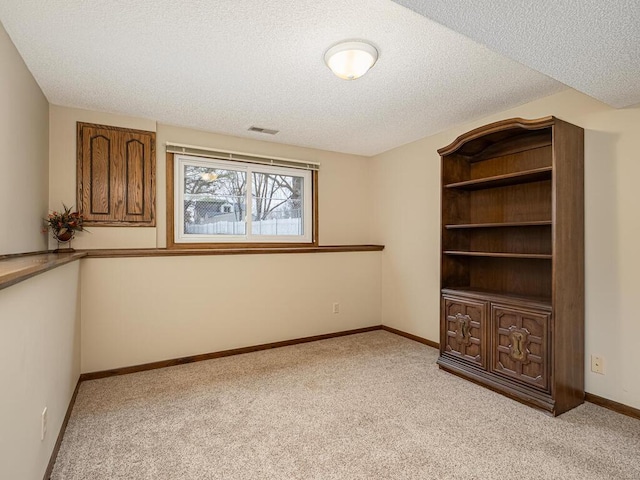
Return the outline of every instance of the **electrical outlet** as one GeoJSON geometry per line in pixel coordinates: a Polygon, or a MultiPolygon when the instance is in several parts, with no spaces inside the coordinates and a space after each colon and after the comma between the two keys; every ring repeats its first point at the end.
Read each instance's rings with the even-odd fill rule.
{"type": "Polygon", "coordinates": [[[334,314],[339,314],[340,308],[340,304],[338,303],[333,303],[333,310],[332,310],[334,314]]]}
{"type": "Polygon", "coordinates": [[[604,375],[604,358],[600,356],[596,355],[592,355],[591,358],[591,370],[592,372],[604,375]]]}
{"type": "Polygon", "coordinates": [[[48,415],[48,411],[46,406],[42,412],[41,419],[41,441],[43,441],[45,437],[47,431],[48,415]]]}

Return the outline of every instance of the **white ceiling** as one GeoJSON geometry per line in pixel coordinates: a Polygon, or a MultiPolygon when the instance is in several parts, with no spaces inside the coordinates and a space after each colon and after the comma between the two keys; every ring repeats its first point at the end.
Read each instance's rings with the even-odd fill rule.
{"type": "Polygon", "coordinates": [[[482,1],[420,0],[394,0],[394,1],[471,38],[502,54],[615,107],[625,107],[640,103],[640,0],[502,0],[482,1]]]}
{"type": "Polygon", "coordinates": [[[242,0],[195,1],[169,0],[140,1],[112,0],[90,2],[82,0],[1,0],[0,19],[50,103],[149,118],[166,123],[233,135],[369,156],[443,130],[451,126],[503,110],[562,90],[565,86],[389,0],[242,0]],[[379,61],[365,77],[351,82],[338,79],[324,66],[323,55],[330,46],[344,39],[369,39],[380,51],[379,61]],[[247,132],[251,125],[281,130],[275,137],[247,132]]]}

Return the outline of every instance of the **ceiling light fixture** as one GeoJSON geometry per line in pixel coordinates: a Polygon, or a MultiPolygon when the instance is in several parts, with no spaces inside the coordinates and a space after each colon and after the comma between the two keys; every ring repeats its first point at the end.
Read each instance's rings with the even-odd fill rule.
{"type": "Polygon", "coordinates": [[[335,75],[346,80],[354,80],[364,75],[376,62],[378,58],[378,50],[370,44],[360,41],[349,41],[340,43],[330,48],[325,54],[324,58],[325,62],[335,75]]]}
{"type": "Polygon", "coordinates": [[[201,178],[202,180],[207,182],[211,182],[215,181],[218,177],[219,176],[215,173],[211,172],[205,172],[201,174],[201,178]]]}

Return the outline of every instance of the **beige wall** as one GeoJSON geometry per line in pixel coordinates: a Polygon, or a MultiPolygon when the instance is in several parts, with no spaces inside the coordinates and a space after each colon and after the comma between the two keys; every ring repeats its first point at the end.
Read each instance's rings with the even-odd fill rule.
{"type": "Polygon", "coordinates": [[[382,259],[382,323],[434,340],[438,341],[439,283],[440,160],[435,150],[448,144],[458,135],[485,123],[516,116],[531,118],[553,115],[585,128],[586,294],[586,391],[640,408],[640,381],[636,356],[640,327],[635,303],[639,287],[640,251],[637,247],[640,230],[638,215],[637,180],[640,176],[640,164],[637,145],[640,128],[640,108],[614,109],[572,89],[423,139],[374,157],[372,161],[372,189],[387,193],[376,198],[372,241],[386,245],[382,259]],[[599,354],[605,357],[605,376],[590,373],[590,354],[599,354]],[[394,228],[387,228],[386,218],[394,218],[394,228]]]}
{"type": "Polygon", "coordinates": [[[352,329],[380,324],[380,252],[297,254],[91,259],[82,260],[81,316],[82,320],[82,372],[90,372],[192,355],[352,329]],[[340,303],[340,314],[332,314],[333,302],[340,303]]]}
{"type": "Polygon", "coordinates": [[[73,262],[7,288],[0,291],[0,377],[2,384],[2,393],[0,397],[0,479],[38,480],[42,479],[80,373],[80,326],[78,314],[79,262],[73,262]],[[48,429],[43,442],[40,438],[42,410],[48,408],[48,429]]]}
{"type": "Polygon", "coordinates": [[[40,232],[47,212],[48,164],[48,102],[23,61],[1,24],[0,25],[0,143],[2,150],[0,157],[0,224],[4,230],[0,237],[0,255],[42,250],[46,249],[46,236],[40,232]]]}
{"type": "MultiPolygon", "coordinates": [[[[368,243],[370,234],[369,195],[367,178],[368,159],[363,157],[218,134],[159,124],[152,120],[136,118],[51,105],[50,110],[50,148],[49,209],[59,209],[62,203],[76,206],[76,122],[80,121],[153,131],[157,131],[157,191],[156,202],[157,228],[143,227],[89,227],[90,233],[78,233],[73,242],[74,248],[152,248],[166,246],[166,142],[182,143],[228,150],[320,162],[319,193],[320,243],[326,245],[368,243]]],[[[50,238],[50,246],[55,249],[55,242],[50,238]]]]}

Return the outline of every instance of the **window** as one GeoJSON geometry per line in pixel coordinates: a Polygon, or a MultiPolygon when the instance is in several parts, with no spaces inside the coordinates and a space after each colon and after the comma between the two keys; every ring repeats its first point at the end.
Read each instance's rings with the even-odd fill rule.
{"type": "Polygon", "coordinates": [[[174,196],[173,234],[175,244],[216,244],[261,243],[314,244],[313,203],[313,172],[309,169],[269,165],[180,154],[175,154],[173,160],[173,190],[174,196]]]}

